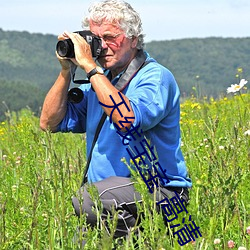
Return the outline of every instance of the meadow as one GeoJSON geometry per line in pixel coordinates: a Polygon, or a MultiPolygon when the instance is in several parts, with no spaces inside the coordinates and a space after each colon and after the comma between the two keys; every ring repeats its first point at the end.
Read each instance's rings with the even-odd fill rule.
{"type": "MultiPolygon", "coordinates": [[[[112,239],[116,221],[107,221],[111,231],[111,235],[107,234],[99,220],[99,230],[90,228],[86,234],[87,240],[86,249],[105,249],[110,250],[116,246],[116,249],[150,249],[155,250],[188,249],[250,249],[250,101],[250,94],[238,92],[216,100],[212,98],[190,98],[181,104],[182,149],[187,163],[189,174],[194,184],[190,192],[190,202],[187,207],[189,214],[199,227],[202,237],[198,237],[195,242],[190,242],[182,247],[178,244],[177,239],[165,225],[163,215],[154,211],[155,204],[149,197],[146,186],[137,173],[133,173],[134,178],[139,182],[136,187],[142,194],[144,202],[138,208],[144,215],[141,221],[139,234],[135,234],[135,229],[126,239],[117,244],[117,240],[112,239]]],[[[77,232],[76,228],[86,224],[84,216],[79,220],[75,217],[70,198],[75,195],[80,186],[86,161],[85,154],[85,139],[83,134],[53,134],[40,131],[39,126],[39,120],[28,108],[16,113],[7,112],[5,121],[0,123],[0,249],[12,250],[29,249],[48,249],[52,250],[61,249],[81,249],[77,239],[82,237],[77,232]]],[[[96,198],[96,213],[100,213],[101,205],[96,198]]]]}

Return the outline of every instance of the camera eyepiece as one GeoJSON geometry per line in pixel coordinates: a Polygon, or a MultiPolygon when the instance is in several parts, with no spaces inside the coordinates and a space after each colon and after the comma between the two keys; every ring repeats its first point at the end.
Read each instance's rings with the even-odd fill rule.
{"type": "MultiPolygon", "coordinates": [[[[92,32],[88,30],[83,30],[85,31],[79,31],[73,32],[80,34],[87,42],[90,45],[92,54],[93,57],[97,58],[100,54],[102,50],[102,44],[101,39],[95,36],[92,32]]],[[[56,50],[59,56],[64,57],[70,58],[74,58],[75,57],[74,46],[73,41],[72,43],[71,39],[66,39],[64,40],[58,41],[56,46],[56,50]]]]}

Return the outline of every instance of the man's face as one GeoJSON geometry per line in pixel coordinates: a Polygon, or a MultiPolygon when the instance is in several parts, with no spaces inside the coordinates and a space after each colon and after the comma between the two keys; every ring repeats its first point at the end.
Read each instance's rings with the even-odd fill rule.
{"type": "Polygon", "coordinates": [[[101,55],[98,59],[98,62],[105,68],[115,72],[115,71],[120,72],[127,67],[129,63],[133,58],[135,54],[136,49],[137,39],[130,39],[125,36],[124,31],[119,28],[118,26],[104,21],[101,25],[90,21],[90,28],[91,32],[102,39],[102,45],[103,51],[101,55]]]}

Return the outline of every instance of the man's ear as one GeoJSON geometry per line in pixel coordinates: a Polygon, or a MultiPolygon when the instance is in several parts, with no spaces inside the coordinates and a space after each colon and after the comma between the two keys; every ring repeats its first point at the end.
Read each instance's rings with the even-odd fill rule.
{"type": "Polygon", "coordinates": [[[136,48],[138,41],[138,37],[132,37],[131,47],[134,48],[136,48]]]}

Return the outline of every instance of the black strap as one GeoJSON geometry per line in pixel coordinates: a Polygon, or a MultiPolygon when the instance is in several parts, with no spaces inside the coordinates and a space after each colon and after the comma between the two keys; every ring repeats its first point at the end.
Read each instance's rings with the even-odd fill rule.
{"type": "MultiPolygon", "coordinates": [[[[136,57],[132,60],[130,64],[126,70],[122,75],[118,81],[115,86],[119,91],[123,91],[130,82],[135,75],[142,67],[146,66],[149,62],[150,61],[146,61],[146,57],[143,51],[144,50],[139,50],[136,57]]],[[[87,181],[87,174],[92,156],[92,153],[96,142],[105,120],[106,120],[107,114],[104,112],[98,124],[92,144],[91,148],[86,165],[82,182],[81,186],[83,186],[87,181]]]]}
{"type": "Polygon", "coordinates": [[[116,84],[115,87],[121,92],[123,91],[130,82],[135,75],[140,69],[148,64],[148,61],[146,61],[146,56],[143,50],[139,50],[136,56],[131,62],[126,70],[122,75],[119,80],[116,84]]]}
{"type": "Polygon", "coordinates": [[[96,142],[98,138],[100,132],[105,120],[106,120],[107,114],[104,112],[98,124],[95,134],[94,139],[93,139],[91,148],[88,159],[86,165],[84,174],[81,186],[83,186],[87,181],[87,174],[89,167],[92,156],[92,153],[96,142]]]}

